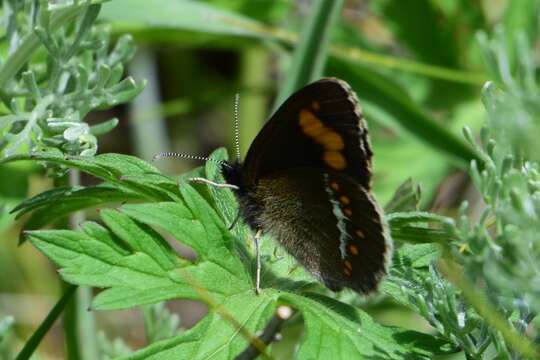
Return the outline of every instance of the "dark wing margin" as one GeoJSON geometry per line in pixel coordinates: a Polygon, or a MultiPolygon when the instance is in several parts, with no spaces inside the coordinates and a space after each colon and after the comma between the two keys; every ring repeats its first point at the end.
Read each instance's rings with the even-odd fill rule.
{"type": "Polygon", "coordinates": [[[367,126],[364,120],[356,95],[344,81],[333,78],[325,78],[304,87],[285,101],[265,125],[253,142],[244,161],[244,175],[246,180],[254,182],[271,173],[285,169],[303,167],[312,167],[329,170],[337,170],[346,174],[357,181],[368,191],[371,187],[371,163],[372,151],[369,143],[367,126]],[[322,132],[303,125],[302,120],[312,121],[316,125],[322,125],[322,132]],[[333,141],[337,134],[343,146],[336,150],[333,141]],[[341,166],[343,160],[346,166],[341,166]]]}

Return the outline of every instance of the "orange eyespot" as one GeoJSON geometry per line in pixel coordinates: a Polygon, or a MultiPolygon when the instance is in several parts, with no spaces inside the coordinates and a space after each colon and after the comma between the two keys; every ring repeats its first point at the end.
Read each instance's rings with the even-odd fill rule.
{"type": "Polygon", "coordinates": [[[363,238],[361,239],[365,238],[365,236],[363,232],[361,230],[357,229],[356,231],[356,235],[360,238],[363,238]]]}
{"type": "Polygon", "coordinates": [[[345,275],[350,277],[352,275],[352,271],[349,269],[345,267],[343,270],[345,275]]]}
{"type": "Polygon", "coordinates": [[[358,247],[355,245],[350,245],[349,248],[350,252],[355,256],[357,256],[359,253],[358,247]]]}
{"type": "Polygon", "coordinates": [[[352,210],[349,208],[345,208],[344,210],[343,208],[343,213],[348,217],[350,217],[352,214],[352,210]]]}
{"type": "Polygon", "coordinates": [[[331,181],[330,186],[334,191],[339,191],[339,186],[337,182],[332,182],[331,181]]]}
{"type": "Polygon", "coordinates": [[[347,268],[352,271],[352,265],[350,261],[346,260],[344,262],[346,268],[347,268]]]}

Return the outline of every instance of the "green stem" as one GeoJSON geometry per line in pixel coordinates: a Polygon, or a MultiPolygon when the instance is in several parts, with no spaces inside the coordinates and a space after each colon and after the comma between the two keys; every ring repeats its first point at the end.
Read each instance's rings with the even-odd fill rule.
{"type": "MultiPolygon", "coordinates": [[[[75,290],[75,296],[71,297],[67,303],[65,308],[63,320],[64,334],[64,338],[66,350],[66,359],[72,360],[76,360],[81,358],[80,343],[78,337],[78,325],[79,321],[77,314],[78,301],[75,290]]],[[[66,288],[70,288],[72,285],[62,282],[63,286],[66,288]]]]}
{"type": "Polygon", "coordinates": [[[475,85],[483,85],[487,80],[486,76],[481,73],[466,72],[418,62],[386,55],[371,52],[356,48],[336,45],[331,47],[331,53],[335,56],[344,60],[366,64],[386,67],[390,69],[405,71],[411,73],[444,80],[452,82],[475,85]]]}
{"type": "Polygon", "coordinates": [[[322,76],[328,53],[328,45],[330,36],[330,32],[335,21],[339,17],[344,1],[342,0],[318,0],[314,6],[312,13],[306,21],[305,29],[301,34],[299,42],[293,56],[293,62],[290,70],[278,94],[274,108],[275,108],[285,101],[293,92],[322,76]]]}
{"type": "Polygon", "coordinates": [[[261,71],[261,68],[265,69],[270,66],[269,55],[268,51],[262,47],[250,47],[241,52],[241,88],[248,90],[244,93],[241,93],[239,108],[240,146],[240,150],[245,154],[257,133],[260,131],[268,115],[267,113],[268,99],[267,94],[259,90],[270,87],[270,79],[268,71],[261,71]]]}
{"type": "Polygon", "coordinates": [[[64,310],[69,300],[70,300],[78,287],[74,285],[68,285],[65,289],[64,293],[57,303],[51,310],[47,316],[25,344],[21,352],[17,355],[16,360],[20,360],[29,359],[43,338],[48,332],[56,320],[64,310]]]}

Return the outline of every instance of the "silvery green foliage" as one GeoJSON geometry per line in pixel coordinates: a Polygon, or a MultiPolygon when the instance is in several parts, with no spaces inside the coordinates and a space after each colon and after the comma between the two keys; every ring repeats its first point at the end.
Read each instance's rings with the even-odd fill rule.
{"type": "Polygon", "coordinates": [[[469,250],[461,257],[472,279],[484,281],[490,291],[494,293],[503,307],[518,309],[521,318],[515,321],[516,328],[524,328],[540,310],[540,180],[538,135],[540,131],[540,96],[535,77],[536,67],[533,63],[535,57],[524,36],[518,37],[515,55],[516,63],[511,66],[507,52],[503,52],[501,35],[491,42],[483,41],[490,67],[498,70],[499,81],[486,84],[483,91],[483,100],[488,113],[488,124],[482,129],[479,146],[472,138],[470,132],[466,131],[467,139],[476,148],[482,163],[473,163],[470,172],[475,185],[481,194],[486,206],[478,222],[472,225],[462,217],[458,227],[462,237],[469,250]]]}
{"type": "Polygon", "coordinates": [[[13,358],[13,350],[12,346],[14,336],[13,335],[13,326],[15,322],[14,318],[11,316],[8,316],[0,318],[0,358],[13,358]]]}
{"type": "Polygon", "coordinates": [[[171,338],[179,333],[179,329],[180,319],[178,315],[172,313],[165,307],[164,303],[159,303],[146,306],[143,310],[146,338],[150,344],[163,339],[171,338]]]}
{"type": "MultiPolygon", "coordinates": [[[[523,35],[518,35],[516,53],[510,56],[506,48],[504,33],[500,30],[491,42],[481,34],[480,41],[493,82],[488,82],[483,89],[483,100],[487,114],[487,123],[481,131],[479,145],[469,129],[464,130],[465,137],[478,154],[479,160],[473,161],[469,172],[485,206],[477,220],[468,213],[468,204],[464,203],[455,222],[449,219],[443,227],[451,240],[443,245],[453,254],[452,259],[462,265],[462,273],[478,291],[483,291],[500,316],[508,320],[508,327],[533,341],[538,332],[532,324],[540,308],[540,164],[538,135],[540,131],[540,97],[535,76],[537,69],[533,61],[535,57],[523,35]],[[516,59],[512,65],[510,58],[516,59]]],[[[471,359],[520,359],[519,352],[511,348],[499,331],[493,328],[468,302],[459,289],[442,276],[434,263],[422,268],[408,263],[406,258],[394,258],[394,266],[389,278],[389,289],[399,288],[400,292],[389,292],[403,304],[413,308],[429,322],[441,336],[453,343],[471,359]]]]}
{"type": "Polygon", "coordinates": [[[114,338],[113,340],[109,340],[104,332],[100,331],[98,334],[98,340],[99,352],[101,356],[101,359],[105,360],[114,359],[119,357],[126,356],[132,353],[132,349],[120,338],[114,338]]]}
{"type": "Polygon", "coordinates": [[[47,1],[13,0],[2,2],[4,16],[0,19],[7,31],[3,40],[7,49],[0,71],[1,99],[3,103],[3,114],[0,118],[0,156],[57,148],[67,155],[94,155],[98,149],[96,136],[111,130],[117,123],[116,118],[91,127],[84,120],[91,110],[108,108],[131,99],[141,91],[144,84],[124,75],[124,65],[134,54],[134,44],[132,38],[126,35],[119,38],[115,45],[110,44],[110,29],[106,26],[94,25],[101,6],[90,1],[56,2],[49,5],[47,1]]]}

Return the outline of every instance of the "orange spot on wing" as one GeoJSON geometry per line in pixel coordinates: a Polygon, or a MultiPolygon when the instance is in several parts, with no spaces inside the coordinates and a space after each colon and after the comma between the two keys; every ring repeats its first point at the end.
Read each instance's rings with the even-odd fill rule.
{"type": "Polygon", "coordinates": [[[344,268],[343,270],[346,276],[350,276],[352,275],[352,271],[349,269],[348,268],[344,268]]]}
{"type": "Polygon", "coordinates": [[[323,159],[326,164],[330,167],[337,170],[341,170],[345,168],[346,166],[346,162],[344,157],[340,152],[336,151],[325,151],[323,155],[323,159]]]}
{"type": "Polygon", "coordinates": [[[342,137],[337,133],[333,131],[329,130],[324,132],[317,136],[315,140],[323,146],[327,150],[342,150],[344,147],[344,143],[342,137]]]}
{"type": "Polygon", "coordinates": [[[358,237],[364,239],[362,238],[366,238],[365,237],[364,233],[360,230],[358,230],[360,229],[356,230],[356,234],[358,237]]]}
{"type": "Polygon", "coordinates": [[[358,247],[355,245],[350,245],[349,248],[350,252],[355,256],[357,256],[359,253],[358,247]]]}
{"type": "Polygon", "coordinates": [[[346,196],[343,195],[339,197],[339,201],[344,205],[346,205],[350,204],[350,199],[346,196]]]}
{"type": "Polygon", "coordinates": [[[314,139],[324,135],[324,133],[328,131],[321,121],[311,112],[307,110],[301,110],[299,116],[299,123],[301,127],[303,132],[308,136],[314,139]]]}
{"type": "Polygon", "coordinates": [[[338,191],[339,190],[339,186],[337,182],[332,182],[331,181],[330,186],[334,191],[338,191]]]}
{"type": "Polygon", "coordinates": [[[344,262],[346,268],[350,270],[352,270],[352,265],[350,261],[346,260],[344,262]]]}
{"type": "Polygon", "coordinates": [[[345,208],[344,210],[343,208],[343,213],[348,217],[350,217],[352,214],[352,210],[349,208],[345,208]]]}

